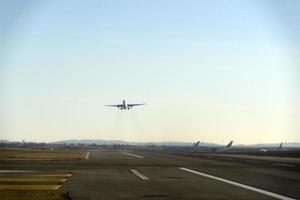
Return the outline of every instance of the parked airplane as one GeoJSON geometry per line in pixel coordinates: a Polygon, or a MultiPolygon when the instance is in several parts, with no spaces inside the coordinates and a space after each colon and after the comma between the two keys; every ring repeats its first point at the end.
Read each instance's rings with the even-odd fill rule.
{"type": "Polygon", "coordinates": [[[216,147],[211,149],[211,151],[216,152],[221,152],[229,150],[232,146],[233,142],[234,141],[230,141],[225,147],[216,147]]]}
{"type": "Polygon", "coordinates": [[[192,148],[195,152],[199,147],[200,141],[199,141],[195,143],[193,143],[192,148]]]}
{"type": "Polygon", "coordinates": [[[200,143],[200,141],[199,141],[195,143],[193,143],[193,147],[198,147],[200,143]]]}
{"type": "Polygon", "coordinates": [[[123,99],[122,104],[108,105],[104,105],[107,106],[116,107],[120,109],[120,110],[124,110],[122,109],[126,110],[130,110],[132,107],[137,106],[145,105],[145,103],[135,104],[127,104],[125,100],[124,101],[123,99]]]}
{"type": "Polygon", "coordinates": [[[231,141],[225,146],[218,147],[202,146],[198,145],[200,144],[199,140],[196,144],[195,142],[192,147],[193,149],[194,150],[202,152],[221,152],[229,150],[232,147],[233,141],[231,141]]]}
{"type": "Polygon", "coordinates": [[[268,147],[264,148],[260,148],[259,151],[263,152],[272,151],[282,151],[283,149],[283,142],[281,142],[279,146],[280,147],[271,148],[273,147],[266,148],[268,147]]]}

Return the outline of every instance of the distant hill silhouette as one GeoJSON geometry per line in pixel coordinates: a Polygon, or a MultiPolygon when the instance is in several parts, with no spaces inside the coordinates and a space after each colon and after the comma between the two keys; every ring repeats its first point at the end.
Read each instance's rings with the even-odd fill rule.
{"type": "MultiPolygon", "coordinates": [[[[144,146],[148,146],[152,145],[159,146],[192,146],[195,141],[193,142],[179,142],[175,141],[155,142],[134,142],[119,140],[113,140],[93,139],[68,139],[70,140],[65,140],[53,142],[47,143],[49,144],[68,144],[66,145],[73,144],[75,145],[80,144],[89,145],[93,144],[100,145],[127,145],[144,146]]],[[[280,142],[276,143],[264,143],[249,145],[237,144],[233,144],[233,147],[251,147],[255,148],[266,147],[278,147],[280,144],[280,142]]],[[[226,144],[220,145],[222,144],[209,143],[200,141],[199,146],[212,147],[223,146],[226,144]]],[[[300,148],[300,143],[294,142],[286,142],[288,143],[283,143],[283,147],[296,147],[300,148]]],[[[18,141],[0,140],[0,143],[23,143],[22,141],[18,141]]],[[[25,142],[28,143],[36,143],[34,142],[25,142]]],[[[43,142],[44,144],[48,144],[44,142],[43,142]]]]}
{"type": "MultiPolygon", "coordinates": [[[[85,139],[81,140],[73,139],[69,139],[71,140],[66,140],[54,142],[54,144],[88,144],[107,145],[111,145],[115,144],[124,145],[136,145],[140,146],[145,145],[169,146],[190,146],[194,143],[184,142],[169,141],[161,142],[132,142],[120,140],[103,140],[99,139],[95,140],[91,139],[85,139]]],[[[279,143],[265,143],[249,145],[238,144],[236,145],[233,144],[233,146],[238,147],[275,147],[279,146],[281,142],[277,142],[279,143]]],[[[300,143],[294,143],[288,142],[283,144],[284,147],[300,147],[300,143]]],[[[199,146],[223,146],[223,145],[212,143],[201,142],[200,141],[199,146]]]]}

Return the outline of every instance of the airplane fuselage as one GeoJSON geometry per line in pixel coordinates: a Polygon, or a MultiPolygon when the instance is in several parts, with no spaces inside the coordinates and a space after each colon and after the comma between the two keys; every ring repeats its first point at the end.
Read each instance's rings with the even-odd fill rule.
{"type": "Polygon", "coordinates": [[[121,110],[126,109],[124,110],[128,109],[129,110],[130,109],[127,105],[126,101],[124,99],[122,102],[122,106],[120,108],[121,110]]]}

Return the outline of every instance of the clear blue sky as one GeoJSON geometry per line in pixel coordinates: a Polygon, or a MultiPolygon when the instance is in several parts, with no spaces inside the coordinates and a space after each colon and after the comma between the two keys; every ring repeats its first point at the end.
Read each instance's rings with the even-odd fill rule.
{"type": "Polygon", "coordinates": [[[232,139],[238,143],[282,142],[300,142],[300,0],[261,0],[237,1],[233,0],[179,1],[174,0],[82,1],[0,1],[0,127],[1,139],[41,141],[52,141],[64,139],[118,139],[134,141],[160,141],[164,140],[189,141],[202,141],[224,143],[232,139]],[[118,103],[124,98],[131,102],[146,102],[147,106],[128,112],[111,109],[102,105],[118,103]]]}

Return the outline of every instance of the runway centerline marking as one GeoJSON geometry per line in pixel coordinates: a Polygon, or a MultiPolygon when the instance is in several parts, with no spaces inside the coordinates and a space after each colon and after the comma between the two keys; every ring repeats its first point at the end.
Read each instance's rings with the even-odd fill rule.
{"type": "Polygon", "coordinates": [[[200,172],[186,168],[178,168],[181,170],[185,171],[202,176],[213,179],[223,182],[233,185],[249,190],[259,193],[269,196],[279,199],[284,200],[295,200],[295,199],[285,196],[271,192],[257,188],[247,185],[236,182],[226,179],[214,176],[200,172]]]}
{"type": "Polygon", "coordinates": [[[87,152],[85,159],[87,159],[85,160],[89,159],[90,152],[87,152]]]}
{"type": "Polygon", "coordinates": [[[123,154],[135,157],[140,158],[145,158],[142,156],[138,155],[125,152],[122,152],[122,154],[123,154]]]}
{"type": "Polygon", "coordinates": [[[141,179],[144,180],[149,180],[149,178],[139,172],[135,169],[130,169],[130,171],[141,179]]]}
{"type": "Polygon", "coordinates": [[[278,166],[291,167],[295,167],[295,165],[283,164],[279,163],[275,164],[278,166]]]}
{"type": "Polygon", "coordinates": [[[246,162],[253,163],[258,163],[258,161],[254,160],[245,160],[246,162]]]}

